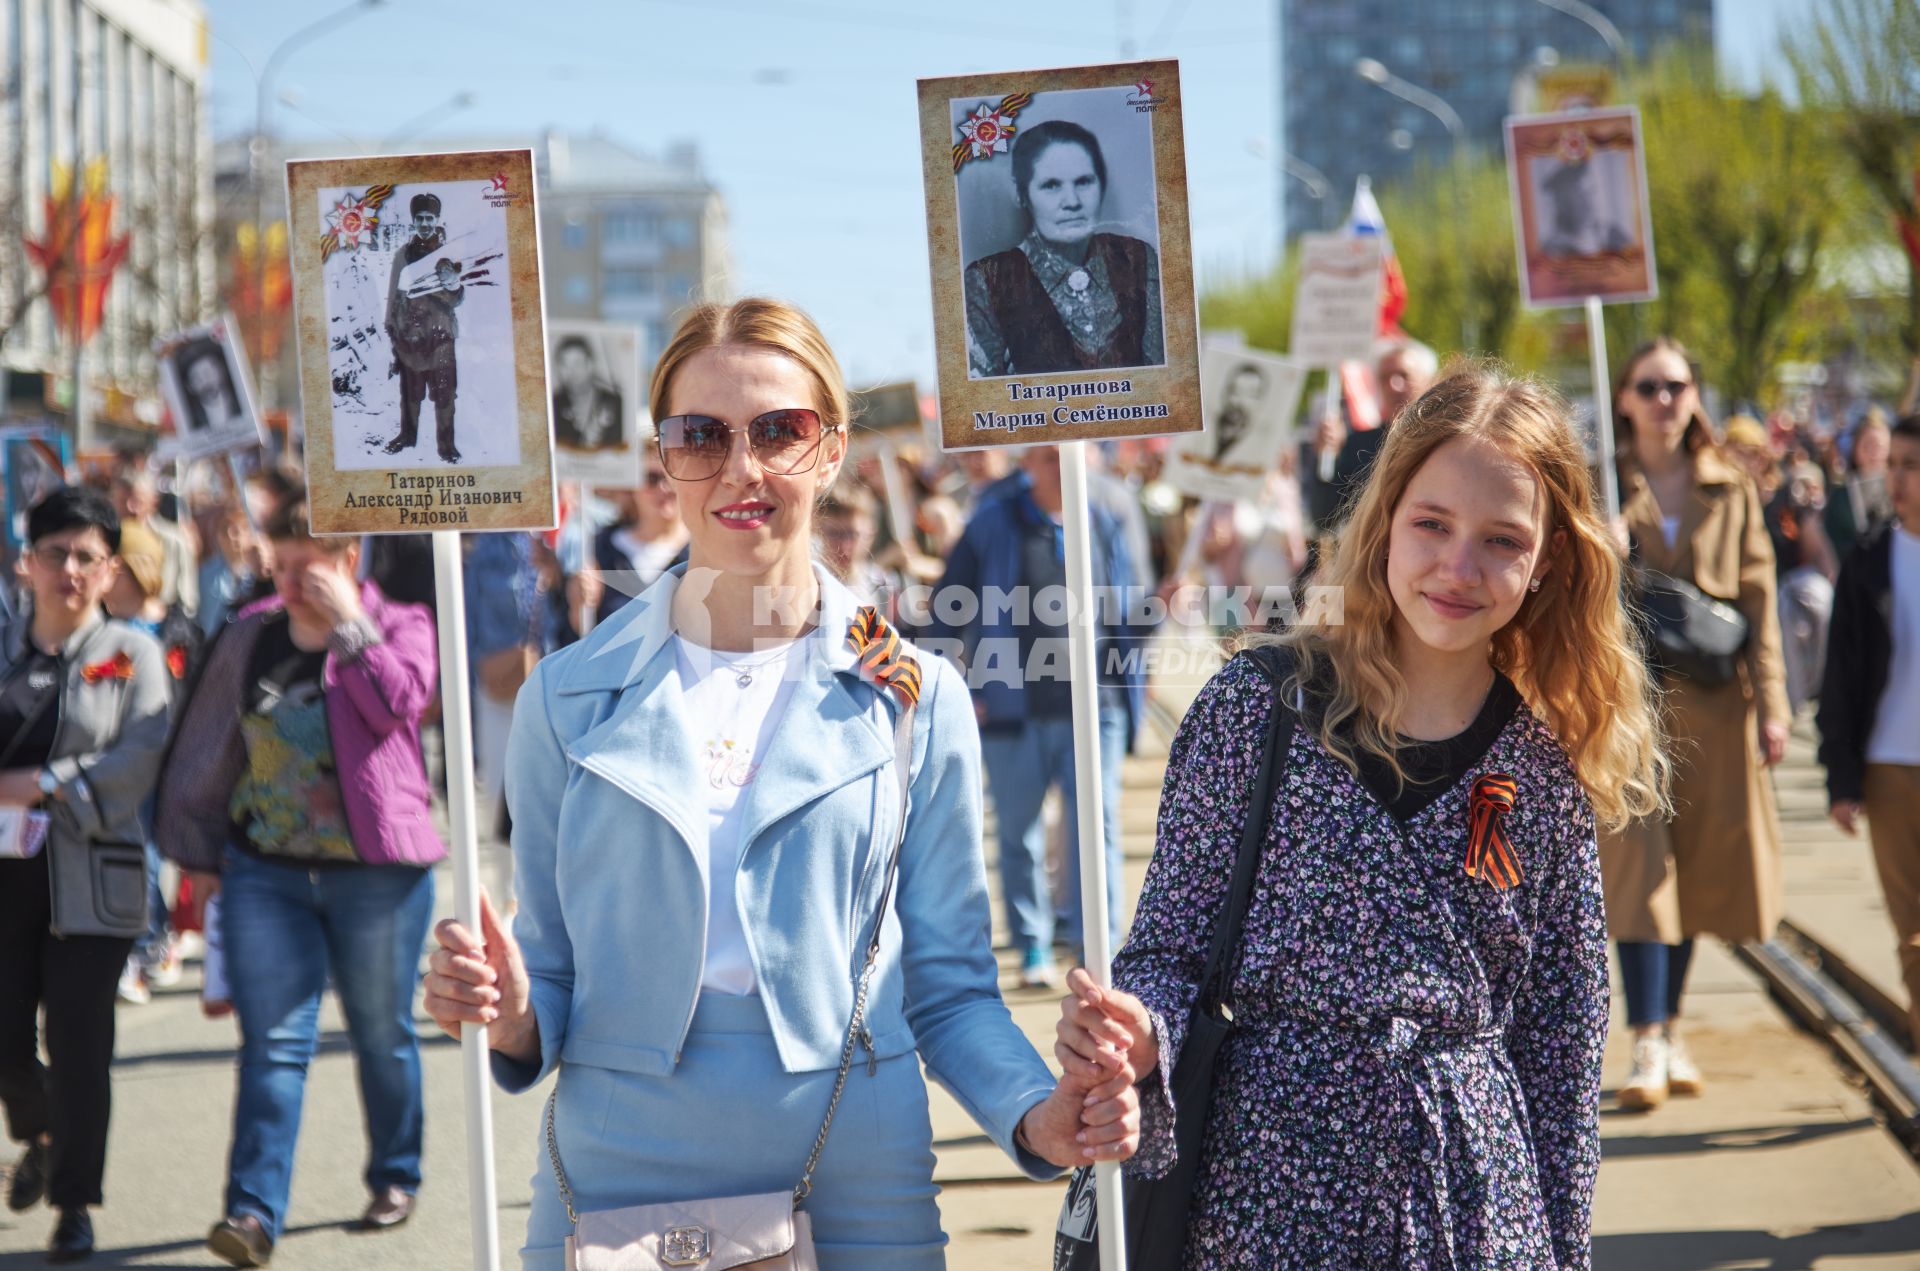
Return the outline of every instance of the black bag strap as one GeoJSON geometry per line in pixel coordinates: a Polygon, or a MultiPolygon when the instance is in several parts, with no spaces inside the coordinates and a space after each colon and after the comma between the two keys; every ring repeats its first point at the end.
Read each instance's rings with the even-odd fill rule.
{"type": "MultiPolygon", "coordinates": [[[[56,660],[56,673],[53,685],[36,699],[34,707],[18,728],[0,755],[0,768],[5,768],[28,736],[58,701],[65,688],[65,661],[56,660]]],[[[0,689],[10,686],[15,679],[29,675],[33,659],[30,655],[0,682],[0,689]]]]}
{"type": "Polygon", "coordinates": [[[1241,934],[1262,855],[1275,787],[1276,773],[1289,747],[1297,721],[1297,712],[1286,702],[1283,687],[1285,676],[1277,658],[1264,649],[1246,653],[1256,668],[1271,682],[1273,704],[1258,776],[1252,785],[1228,900],[1217,925],[1200,986],[1198,1007],[1212,1014],[1225,999],[1238,954],[1241,934]]]}

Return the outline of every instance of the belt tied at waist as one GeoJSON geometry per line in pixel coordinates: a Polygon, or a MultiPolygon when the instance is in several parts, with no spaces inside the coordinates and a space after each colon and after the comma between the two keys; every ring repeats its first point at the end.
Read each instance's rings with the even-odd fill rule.
{"type": "Polygon", "coordinates": [[[1417,1210],[1426,1210],[1427,1227],[1437,1242],[1432,1251],[1435,1270],[1455,1271],[1459,1266],[1451,1239],[1449,1190],[1445,1159],[1445,1114],[1429,1060],[1435,1056],[1470,1051],[1486,1051],[1514,1088],[1518,1083],[1503,1045],[1504,1031],[1499,1028],[1470,1031],[1427,1027],[1412,1019],[1396,1016],[1365,1029],[1370,1035],[1368,1049],[1388,1070],[1375,1177],[1391,1181],[1386,1192],[1394,1201],[1372,1234],[1378,1265],[1400,1265],[1403,1260],[1402,1237],[1417,1210]]]}

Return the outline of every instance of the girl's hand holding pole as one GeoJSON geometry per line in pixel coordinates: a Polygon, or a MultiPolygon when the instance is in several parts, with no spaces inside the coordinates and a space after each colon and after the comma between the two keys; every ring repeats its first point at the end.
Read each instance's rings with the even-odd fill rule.
{"type": "Polygon", "coordinates": [[[1091,1080],[1124,1066],[1137,1082],[1154,1072],[1158,1062],[1158,1044],[1151,1017],[1139,999],[1118,989],[1101,989],[1083,968],[1075,968],[1068,977],[1069,996],[1062,1000],[1062,1017],[1057,1026],[1056,1057],[1069,1075],[1091,1080]]]}

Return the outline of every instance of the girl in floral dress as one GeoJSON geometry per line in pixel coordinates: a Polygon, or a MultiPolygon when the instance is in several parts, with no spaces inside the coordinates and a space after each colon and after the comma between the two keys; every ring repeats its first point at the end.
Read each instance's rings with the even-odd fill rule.
{"type": "Polygon", "coordinates": [[[1083,1069],[1103,1051],[1127,1050],[1142,1077],[1142,1148],[1128,1170],[1155,1178],[1173,1165],[1175,1110],[1167,1087],[1232,875],[1245,817],[1262,811],[1268,828],[1228,996],[1236,1027],[1220,1058],[1188,1227],[1186,1268],[1586,1269],[1592,1191],[1600,1155],[1596,1116],[1608,1009],[1606,943],[1595,829],[1663,806],[1666,762],[1641,661],[1619,595],[1619,568],[1565,404],[1547,388],[1470,366],[1438,382],[1397,420],[1323,578],[1341,590],[1343,613],[1313,610],[1273,648],[1234,658],[1201,692],[1173,743],[1160,809],[1157,846],[1131,934],[1105,992],[1077,971],[1060,1027],[1060,1061],[1083,1069]],[[1248,808],[1277,699],[1297,714],[1269,809],[1248,808]]]}

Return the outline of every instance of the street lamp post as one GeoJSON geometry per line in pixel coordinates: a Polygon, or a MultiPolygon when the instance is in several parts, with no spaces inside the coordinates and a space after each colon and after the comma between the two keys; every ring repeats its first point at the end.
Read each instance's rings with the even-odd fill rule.
{"type": "MultiPolygon", "coordinates": [[[[385,0],[354,0],[348,4],[294,32],[273,49],[258,76],[255,127],[249,150],[249,174],[253,192],[253,221],[257,231],[261,229],[264,213],[266,148],[266,129],[270,119],[273,80],[283,62],[297,48],[382,4],[385,0]]],[[[255,296],[263,296],[267,264],[262,233],[262,246],[256,265],[255,296]]],[[[263,404],[268,395],[263,375],[261,384],[263,404]]]]}
{"type": "Polygon", "coordinates": [[[1467,299],[1465,252],[1467,207],[1465,180],[1467,153],[1467,131],[1463,119],[1447,101],[1434,93],[1395,75],[1378,59],[1363,56],[1353,64],[1356,75],[1389,93],[1420,108],[1438,119],[1448,132],[1452,142],[1452,179],[1455,194],[1456,246],[1463,275],[1462,296],[1462,338],[1464,349],[1471,350],[1477,339],[1467,299]]]}
{"type": "Polygon", "coordinates": [[[1329,197],[1332,192],[1331,184],[1321,171],[1290,153],[1283,152],[1281,156],[1283,169],[1287,175],[1301,182],[1320,208],[1321,230],[1329,228],[1329,197]]]}
{"type": "Polygon", "coordinates": [[[1620,31],[1607,17],[1584,0],[1537,0],[1543,5],[1574,18],[1595,31],[1607,44],[1616,64],[1624,66],[1628,59],[1628,48],[1620,31]]]}

